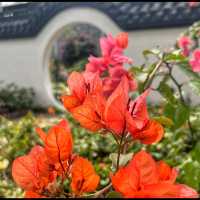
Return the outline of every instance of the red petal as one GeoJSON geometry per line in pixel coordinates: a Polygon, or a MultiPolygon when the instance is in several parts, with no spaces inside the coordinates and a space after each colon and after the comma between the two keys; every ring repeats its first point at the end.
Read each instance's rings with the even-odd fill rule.
{"type": "Polygon", "coordinates": [[[22,156],[15,159],[12,165],[12,175],[16,183],[22,188],[26,190],[34,190],[39,188],[38,181],[38,177],[37,162],[31,156],[25,155],[26,156],[22,156]]]}
{"type": "Polygon", "coordinates": [[[108,99],[106,105],[104,115],[104,119],[107,127],[111,130],[116,134],[122,134],[123,131],[126,125],[125,122],[125,116],[127,107],[128,97],[129,86],[128,85],[128,81],[126,77],[123,77],[122,80],[115,90],[108,99]]]}
{"type": "Polygon", "coordinates": [[[174,168],[172,168],[167,164],[163,161],[159,161],[158,163],[157,161],[157,167],[159,178],[162,181],[168,181],[172,183],[174,183],[178,174],[178,171],[174,168]]]}
{"type": "Polygon", "coordinates": [[[180,184],[175,185],[178,187],[179,191],[177,197],[182,198],[198,198],[199,196],[199,195],[193,188],[186,186],[188,185],[180,184]]]}
{"type": "MultiPolygon", "coordinates": [[[[132,113],[132,116],[137,119],[143,122],[144,121],[150,120],[149,119],[148,112],[146,102],[147,95],[148,95],[150,90],[149,89],[147,90],[135,99],[135,101],[131,102],[130,105],[129,112],[132,113]]],[[[139,129],[141,129],[143,125],[143,124],[139,123],[137,124],[139,129]]]]}
{"type": "Polygon", "coordinates": [[[141,141],[141,143],[146,144],[150,144],[158,142],[162,139],[164,133],[164,129],[163,128],[158,122],[154,120],[150,120],[146,126],[145,126],[143,130],[136,132],[135,133],[131,132],[131,135],[132,133],[134,139],[137,139],[141,141]]]}
{"type": "Polygon", "coordinates": [[[61,99],[62,102],[65,108],[69,111],[74,108],[80,105],[81,103],[81,101],[76,96],[72,95],[69,96],[65,95],[66,96],[62,96],[61,99]]]}
{"type": "Polygon", "coordinates": [[[101,94],[102,90],[102,80],[100,78],[98,73],[88,73],[90,72],[86,73],[84,77],[86,76],[86,81],[90,86],[89,85],[90,89],[89,87],[90,94],[95,94],[100,92],[101,94]]]}
{"type": "Polygon", "coordinates": [[[130,196],[128,197],[132,197],[139,198],[137,197],[144,198],[166,198],[177,197],[178,191],[178,190],[177,186],[169,183],[163,182],[161,183],[153,184],[144,186],[143,189],[134,194],[134,196],[130,196]]]}
{"type": "MultiPolygon", "coordinates": [[[[31,150],[28,155],[32,156],[33,159],[37,160],[39,158],[40,154],[44,152],[44,148],[42,146],[38,145],[37,145],[35,146],[31,149],[31,150]]],[[[46,137],[46,134],[45,135],[46,137]]]]}
{"type": "Polygon", "coordinates": [[[143,187],[144,185],[157,183],[158,181],[158,175],[156,169],[156,164],[154,160],[151,155],[144,151],[139,151],[141,152],[136,153],[133,158],[128,165],[128,166],[131,170],[132,167],[133,169],[135,168],[138,170],[140,179],[140,186],[143,187]]]}
{"type": "Polygon", "coordinates": [[[45,143],[46,137],[47,135],[46,134],[41,128],[37,127],[35,130],[36,132],[44,143],[45,143]]]}
{"type": "Polygon", "coordinates": [[[103,127],[102,123],[101,122],[102,114],[104,107],[105,102],[101,101],[97,96],[96,102],[94,98],[95,96],[88,96],[85,101],[84,104],[74,109],[73,108],[72,114],[75,119],[85,128],[92,131],[97,131],[103,127]]]}
{"type": "Polygon", "coordinates": [[[72,152],[72,145],[73,147],[72,137],[69,129],[63,127],[63,122],[62,120],[61,125],[59,124],[52,127],[48,132],[45,143],[45,150],[47,154],[47,155],[53,164],[57,163],[55,162],[60,162],[65,161],[69,158],[72,152]]]}
{"type": "Polygon", "coordinates": [[[83,101],[85,97],[86,93],[86,87],[85,80],[82,74],[78,72],[75,72],[75,71],[71,73],[67,81],[69,87],[72,93],[72,95],[76,96],[81,101],[83,101]]]}
{"type": "Polygon", "coordinates": [[[81,194],[87,192],[91,192],[95,190],[99,184],[100,178],[96,173],[92,165],[88,160],[79,156],[77,157],[76,157],[72,165],[71,173],[72,175],[72,180],[71,185],[72,191],[76,194],[81,194]]]}
{"type": "Polygon", "coordinates": [[[63,120],[60,121],[57,126],[64,128],[66,131],[66,132],[71,133],[71,132],[68,121],[63,119],[63,120]]]}
{"type": "Polygon", "coordinates": [[[128,33],[122,32],[123,33],[119,33],[116,38],[116,42],[118,46],[119,47],[124,49],[127,48],[128,44],[128,33]]]}
{"type": "Polygon", "coordinates": [[[113,175],[111,179],[112,179],[112,183],[115,190],[120,193],[124,196],[130,196],[134,194],[138,189],[139,185],[139,175],[137,169],[132,167],[132,168],[125,167],[120,169],[113,175]]]}

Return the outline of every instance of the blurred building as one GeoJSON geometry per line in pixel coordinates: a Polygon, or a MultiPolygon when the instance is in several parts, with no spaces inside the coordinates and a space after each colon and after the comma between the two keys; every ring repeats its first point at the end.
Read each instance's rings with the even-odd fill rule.
{"type": "MultiPolygon", "coordinates": [[[[23,2],[19,4],[1,7],[0,18],[0,79],[10,83],[13,82],[21,86],[32,87],[36,94],[36,101],[40,104],[46,106],[54,104],[58,105],[52,93],[48,66],[48,62],[51,55],[51,50],[55,41],[60,35],[66,26],[73,23],[86,23],[97,28],[105,34],[110,33],[115,35],[122,31],[129,32],[130,39],[130,43],[126,53],[134,59],[135,64],[141,64],[143,61],[142,51],[145,49],[154,48],[158,46],[162,49],[172,47],[178,35],[194,22],[200,20],[200,6],[190,8],[187,2],[34,2],[29,3],[23,2]]],[[[185,81],[184,74],[176,69],[175,76],[178,76],[180,81],[185,81]]],[[[158,97],[153,94],[152,99],[157,102],[158,97]]],[[[199,101],[197,97],[193,97],[195,102],[199,101]]]]}

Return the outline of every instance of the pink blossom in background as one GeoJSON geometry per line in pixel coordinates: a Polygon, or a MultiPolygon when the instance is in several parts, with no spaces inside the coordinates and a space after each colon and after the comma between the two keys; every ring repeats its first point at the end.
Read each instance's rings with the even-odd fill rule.
{"type": "MultiPolygon", "coordinates": [[[[119,37],[114,38],[110,33],[107,37],[104,37],[100,39],[100,45],[101,51],[107,65],[114,65],[126,63],[132,63],[132,60],[129,58],[123,55],[123,51],[125,49],[120,47],[122,46],[125,47],[125,44],[123,44],[122,37],[121,35],[120,37],[121,39],[117,38],[119,37]]],[[[123,40],[127,40],[124,38],[123,38],[123,40]]],[[[126,36],[122,36],[124,37],[126,36]]]]}
{"type": "Polygon", "coordinates": [[[182,52],[184,56],[189,56],[189,48],[192,43],[192,40],[187,36],[183,36],[179,38],[178,43],[179,48],[180,48],[184,51],[182,52]]]}
{"type": "Polygon", "coordinates": [[[189,6],[192,7],[196,7],[197,6],[199,2],[188,2],[189,6]]]}
{"type": "Polygon", "coordinates": [[[103,81],[103,85],[104,95],[107,97],[111,95],[111,94],[116,88],[120,82],[122,78],[124,75],[128,78],[129,82],[129,90],[132,91],[136,90],[137,88],[137,82],[133,79],[131,74],[125,69],[121,66],[119,65],[115,67],[110,67],[109,70],[109,76],[104,78],[103,81]]]}
{"type": "Polygon", "coordinates": [[[111,94],[116,88],[120,82],[122,77],[125,75],[128,78],[129,82],[129,87],[130,91],[134,91],[137,87],[137,83],[136,82],[132,77],[130,73],[125,69],[123,65],[129,63],[127,64],[131,64],[134,62],[130,58],[124,55],[124,50],[127,48],[128,44],[128,33],[127,33],[121,32],[123,33],[119,33],[116,37],[114,37],[110,34],[106,37],[102,37],[100,40],[100,47],[102,56],[98,57],[90,56],[88,60],[89,60],[88,64],[86,64],[85,72],[84,73],[86,77],[88,77],[92,75],[92,73],[98,73],[98,74],[103,80],[103,89],[105,97],[109,97],[111,94]]]}
{"type": "Polygon", "coordinates": [[[116,40],[117,46],[123,49],[127,48],[128,44],[128,33],[124,32],[120,33],[119,33],[116,38],[116,40]]]}
{"type": "Polygon", "coordinates": [[[92,73],[98,72],[100,76],[106,69],[107,71],[107,66],[104,58],[103,57],[99,57],[98,59],[98,57],[90,56],[88,60],[90,61],[88,62],[90,63],[86,64],[86,69],[84,69],[88,72],[94,72],[92,73]]]}
{"type": "Polygon", "coordinates": [[[193,71],[196,72],[200,72],[200,49],[196,49],[193,53],[191,60],[189,62],[191,66],[193,71]]]}

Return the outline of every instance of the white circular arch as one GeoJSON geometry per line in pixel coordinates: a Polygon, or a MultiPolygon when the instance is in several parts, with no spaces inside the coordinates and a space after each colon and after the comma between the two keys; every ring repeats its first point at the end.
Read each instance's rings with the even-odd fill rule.
{"type": "Polygon", "coordinates": [[[104,33],[108,34],[109,33],[116,34],[120,32],[121,31],[119,27],[113,21],[113,20],[103,13],[95,9],[91,8],[69,8],[71,9],[66,9],[61,12],[49,21],[39,34],[37,38],[40,42],[39,41],[40,47],[38,49],[40,53],[42,63],[41,64],[43,69],[44,77],[44,87],[46,90],[48,97],[49,103],[61,109],[62,109],[62,107],[55,98],[52,92],[50,77],[49,68],[49,59],[51,55],[52,46],[53,42],[57,39],[59,35],[66,26],[70,24],[77,23],[86,23],[97,28],[104,33]]]}

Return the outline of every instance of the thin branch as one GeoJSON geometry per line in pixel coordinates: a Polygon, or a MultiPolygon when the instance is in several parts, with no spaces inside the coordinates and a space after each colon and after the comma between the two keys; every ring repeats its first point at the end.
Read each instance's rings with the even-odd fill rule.
{"type": "Polygon", "coordinates": [[[148,74],[144,82],[144,86],[142,92],[144,92],[151,84],[155,75],[158,70],[162,65],[163,63],[163,59],[159,60],[159,61],[151,73],[148,74]]]}
{"type": "MultiPolygon", "coordinates": [[[[183,105],[187,106],[187,105],[183,96],[182,91],[182,84],[179,84],[175,78],[172,74],[172,69],[169,65],[169,63],[165,62],[166,65],[169,71],[169,75],[171,79],[176,86],[178,90],[181,102],[183,103],[183,105]]],[[[194,138],[193,129],[190,119],[190,115],[187,121],[189,129],[191,134],[192,140],[192,142],[194,142],[194,138]]]]}
{"type": "Polygon", "coordinates": [[[98,191],[95,193],[87,195],[82,196],[84,197],[88,197],[93,196],[91,197],[95,198],[99,197],[106,192],[112,187],[112,183],[109,184],[105,187],[99,191],[98,191]]]}

